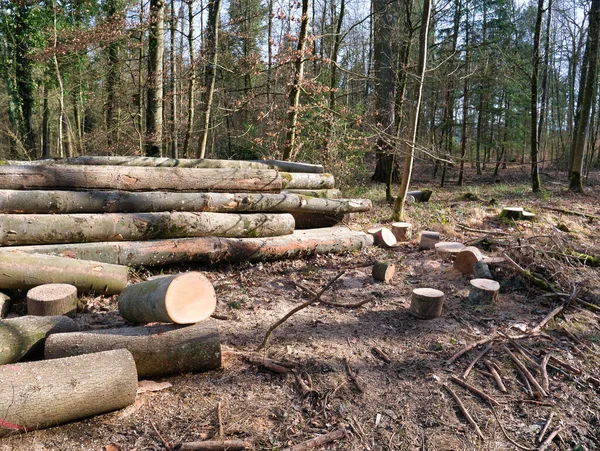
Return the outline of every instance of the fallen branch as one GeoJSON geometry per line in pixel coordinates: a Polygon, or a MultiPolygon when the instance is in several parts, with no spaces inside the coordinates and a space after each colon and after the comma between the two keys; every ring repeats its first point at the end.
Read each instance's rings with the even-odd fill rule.
{"type": "Polygon", "coordinates": [[[221,406],[222,406],[221,402],[217,402],[217,416],[219,428],[219,434],[218,434],[220,439],[223,439],[224,435],[224,431],[222,417],[222,410],[221,406]]]}
{"type": "Polygon", "coordinates": [[[510,236],[511,234],[506,232],[496,231],[486,230],[471,228],[461,224],[457,224],[457,227],[469,232],[479,233],[491,235],[510,236]]]}
{"type": "Polygon", "coordinates": [[[535,333],[540,332],[543,327],[544,327],[560,313],[564,310],[564,308],[570,303],[568,302],[567,302],[556,308],[552,311],[536,326],[532,329],[532,333],[535,333]]]}
{"type": "Polygon", "coordinates": [[[265,348],[272,333],[275,329],[289,319],[292,315],[305,308],[317,302],[320,298],[331,286],[331,285],[345,273],[345,271],[342,271],[329,281],[325,287],[310,300],[300,305],[293,309],[289,312],[282,318],[269,327],[265,335],[265,337],[261,345],[256,349],[259,350],[265,348]]]}
{"type": "Polygon", "coordinates": [[[487,345],[473,360],[470,364],[465,371],[463,375],[463,379],[466,380],[472,369],[476,363],[490,351],[493,345],[490,341],[487,345]]]}
{"type": "Polygon", "coordinates": [[[363,391],[362,387],[359,381],[358,380],[356,375],[352,369],[347,358],[344,358],[344,361],[347,372],[350,379],[354,384],[361,394],[363,391]]]}
{"type": "Polygon", "coordinates": [[[245,451],[249,445],[246,442],[238,440],[220,440],[218,441],[210,441],[188,442],[178,444],[172,449],[175,451],[245,451]]]}
{"type": "Polygon", "coordinates": [[[548,436],[544,442],[540,444],[539,448],[538,446],[538,451],[544,451],[551,444],[554,439],[559,433],[563,431],[563,427],[561,427],[551,432],[548,436]]]}
{"type": "Polygon", "coordinates": [[[492,341],[497,337],[493,336],[492,336],[473,343],[469,345],[468,345],[460,351],[455,354],[449,359],[446,362],[447,365],[451,364],[460,357],[464,354],[475,348],[480,345],[486,344],[492,341]]]}
{"type": "Polygon", "coordinates": [[[540,208],[552,211],[559,212],[564,214],[577,216],[599,220],[600,220],[600,216],[597,216],[588,214],[560,208],[552,207],[545,207],[543,206],[540,208]]]}
{"type": "Polygon", "coordinates": [[[550,425],[555,414],[554,412],[551,412],[543,427],[538,436],[536,440],[537,440],[538,443],[541,443],[543,438],[547,431],[550,426],[550,425]]]}
{"type": "Polygon", "coordinates": [[[551,354],[547,353],[544,357],[541,364],[540,365],[540,369],[542,380],[542,385],[544,389],[548,392],[549,392],[549,379],[547,371],[547,367],[551,354]]]}
{"type": "Polygon", "coordinates": [[[279,362],[264,357],[252,355],[241,355],[242,359],[247,362],[263,368],[278,374],[286,374],[292,372],[292,369],[279,362]]]}
{"type": "Polygon", "coordinates": [[[461,412],[465,417],[469,423],[475,430],[477,434],[484,442],[485,438],[476,422],[471,416],[463,403],[456,393],[446,384],[443,384],[443,386],[450,394],[458,405],[461,412]]]}
{"type": "Polygon", "coordinates": [[[289,448],[285,448],[285,449],[281,451],[302,451],[322,446],[329,443],[339,440],[346,436],[347,432],[344,428],[340,428],[328,433],[311,439],[301,443],[295,445],[289,448]]]}
{"type": "Polygon", "coordinates": [[[474,394],[478,396],[493,406],[499,406],[499,403],[494,399],[481,390],[469,384],[456,376],[452,375],[450,379],[457,384],[468,390],[474,394]]]}
{"type": "Polygon", "coordinates": [[[372,350],[374,353],[386,363],[391,363],[392,361],[391,359],[384,351],[377,347],[373,347],[372,350]]]}
{"type": "MultiPolygon", "coordinates": [[[[318,303],[325,305],[334,307],[353,308],[357,308],[367,303],[376,301],[373,299],[368,299],[351,304],[340,303],[319,299],[318,303]]],[[[319,296],[316,292],[310,288],[303,285],[297,282],[293,282],[297,287],[303,290],[312,296],[319,296]]]]}
{"type": "Polygon", "coordinates": [[[490,373],[495,381],[498,387],[501,392],[506,393],[507,391],[501,376],[497,369],[493,364],[493,363],[486,359],[483,359],[483,362],[488,369],[490,373]]]}
{"type": "Polygon", "coordinates": [[[317,393],[312,384],[312,380],[311,380],[309,375],[307,374],[308,379],[309,383],[307,384],[303,379],[301,375],[295,369],[291,371],[293,373],[302,393],[303,397],[306,397],[311,394],[316,393],[317,393]]]}
{"type": "Polygon", "coordinates": [[[531,384],[535,389],[537,393],[543,397],[547,397],[547,394],[543,388],[539,384],[537,381],[521,361],[510,351],[506,345],[502,345],[503,349],[509,356],[517,368],[522,372],[525,377],[531,384]]]}
{"type": "Polygon", "coordinates": [[[552,285],[546,281],[535,276],[529,271],[524,269],[513,260],[505,253],[502,254],[506,259],[507,263],[516,271],[528,279],[536,286],[546,291],[557,292],[552,285]]]}

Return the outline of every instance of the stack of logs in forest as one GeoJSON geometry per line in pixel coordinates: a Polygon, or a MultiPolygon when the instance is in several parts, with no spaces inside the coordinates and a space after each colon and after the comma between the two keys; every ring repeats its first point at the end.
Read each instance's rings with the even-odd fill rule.
{"type": "Polygon", "coordinates": [[[329,228],[342,220],[344,215],[369,210],[372,202],[361,199],[341,199],[332,175],[324,173],[323,166],[277,161],[189,160],[136,157],[80,157],[60,160],[42,160],[25,163],[10,161],[0,167],[0,244],[2,251],[15,250],[131,266],[152,266],[199,261],[255,261],[303,256],[315,253],[339,252],[359,249],[372,244],[372,236],[342,228],[329,228]]]}

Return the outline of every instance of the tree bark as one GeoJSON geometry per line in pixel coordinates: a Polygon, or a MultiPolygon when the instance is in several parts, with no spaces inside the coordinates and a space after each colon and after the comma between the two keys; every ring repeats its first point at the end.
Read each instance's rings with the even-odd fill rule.
{"type": "Polygon", "coordinates": [[[292,194],[296,194],[301,196],[318,198],[327,199],[339,199],[343,196],[339,189],[287,189],[281,192],[283,193],[292,194]]]}
{"type": "Polygon", "coordinates": [[[150,0],[149,30],[148,45],[147,99],[146,116],[146,147],[145,152],[147,156],[156,157],[160,156],[162,147],[163,129],[163,68],[164,46],[164,13],[165,7],[164,0],[150,0]]]}
{"type": "Polygon", "coordinates": [[[325,173],[326,174],[298,173],[280,172],[283,183],[283,189],[333,189],[335,185],[335,181],[333,175],[325,173]]]}
{"type": "Polygon", "coordinates": [[[42,188],[65,189],[117,189],[127,191],[173,190],[178,191],[226,191],[233,192],[258,191],[263,192],[280,191],[282,187],[281,175],[276,170],[180,168],[98,166],[30,165],[32,166],[0,166],[0,189],[31,189],[42,188]]]}
{"type": "Polygon", "coordinates": [[[194,0],[187,0],[188,14],[188,39],[190,72],[188,86],[188,104],[187,106],[188,114],[186,126],[186,131],[184,140],[183,155],[185,158],[189,158],[190,154],[190,145],[194,123],[195,113],[195,100],[196,78],[196,62],[194,36],[194,0]]]}
{"type": "Polygon", "coordinates": [[[538,129],[539,96],[538,89],[538,83],[540,59],[540,46],[542,23],[544,8],[544,0],[538,0],[537,12],[533,43],[533,49],[532,66],[530,108],[531,106],[531,130],[530,134],[531,174],[532,192],[539,192],[541,188],[538,160],[539,154],[538,129]]]}
{"type": "Polygon", "coordinates": [[[44,342],[50,334],[72,332],[79,330],[76,324],[72,319],[65,316],[22,316],[22,317],[0,320],[0,341],[3,345],[0,349],[0,365],[10,364],[22,360],[30,360],[42,357],[43,353],[44,342]]]}
{"type": "Polygon", "coordinates": [[[83,261],[65,257],[70,256],[68,251],[61,257],[15,251],[11,249],[0,248],[0,264],[2,268],[0,275],[0,289],[27,289],[47,283],[66,283],[76,286],[80,293],[95,292],[101,294],[116,294],[122,291],[127,284],[128,270],[127,266],[122,266],[91,261],[83,261]]]}
{"type": "Polygon", "coordinates": [[[117,350],[60,359],[0,366],[0,384],[8,389],[0,391],[0,410],[4,413],[0,425],[0,437],[14,433],[49,427],[75,420],[119,409],[131,404],[135,401],[137,386],[137,373],[133,358],[127,349],[117,350]]]}
{"type": "Polygon", "coordinates": [[[139,378],[149,378],[189,372],[203,372],[221,368],[221,349],[218,329],[214,324],[203,322],[191,326],[171,325],[159,325],[96,330],[76,333],[62,333],[54,334],[45,343],[44,352],[46,360],[118,349],[126,349],[131,352],[135,361],[139,378]]]}
{"type": "MultiPolygon", "coordinates": [[[[291,235],[266,239],[254,238],[225,238],[207,237],[135,242],[112,242],[57,245],[23,246],[14,249],[25,252],[74,257],[81,260],[91,260],[136,267],[143,266],[149,267],[194,262],[202,262],[211,263],[249,261],[254,262],[283,259],[304,258],[311,255],[331,253],[335,254],[363,249],[373,245],[373,238],[365,233],[338,228],[326,228],[296,231],[291,235]]],[[[7,252],[7,248],[0,248],[0,258],[7,252]]]]}

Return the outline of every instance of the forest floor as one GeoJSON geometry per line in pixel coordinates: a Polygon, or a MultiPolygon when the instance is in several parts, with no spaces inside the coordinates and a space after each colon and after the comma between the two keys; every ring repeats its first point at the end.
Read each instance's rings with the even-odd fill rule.
{"type": "MultiPolygon", "coordinates": [[[[164,273],[193,269],[204,270],[215,286],[218,298],[217,317],[222,342],[223,369],[202,374],[185,374],[163,379],[173,385],[163,390],[138,394],[135,404],[123,410],[53,428],[0,439],[0,450],[162,450],[176,443],[218,438],[220,426],[225,439],[246,439],[254,450],[279,450],[342,427],[347,431],[346,437],[322,448],[332,450],[492,450],[539,449],[536,440],[550,414],[554,414],[546,435],[561,429],[548,450],[600,450],[600,329],[594,305],[600,305],[599,271],[566,254],[571,250],[600,257],[599,219],[562,213],[548,207],[600,215],[600,177],[589,179],[586,196],[567,193],[564,173],[543,175],[544,192],[534,195],[529,188],[528,171],[503,173],[501,183],[489,175],[468,174],[469,187],[430,187],[430,170],[416,173],[411,189],[434,188],[431,202],[409,204],[406,216],[414,225],[413,239],[392,249],[371,248],[342,256],[327,255],[298,260],[251,264],[165,268],[164,273]],[[418,233],[423,230],[439,231],[443,240],[477,244],[487,255],[496,256],[506,252],[521,266],[553,284],[559,294],[541,291],[507,265],[499,265],[493,272],[502,287],[497,305],[470,305],[467,300],[469,278],[454,270],[451,263],[438,260],[432,251],[418,251],[418,233]],[[448,359],[468,345],[487,338],[496,338],[486,357],[497,364],[507,389],[502,393],[480,359],[466,380],[498,401],[494,408],[450,380],[453,375],[461,377],[483,348],[472,349],[448,365],[448,359]],[[295,284],[299,283],[318,291],[342,270],[346,272],[323,296],[324,300],[350,304],[365,300],[372,301],[354,309],[315,304],[300,311],[275,330],[265,351],[255,353],[269,326],[310,297],[295,284]],[[411,291],[417,287],[432,287],[446,292],[442,318],[418,321],[408,313],[411,291]],[[542,383],[535,369],[548,352],[559,360],[549,360],[547,397],[529,396],[503,345],[508,346],[542,383]],[[276,374],[243,360],[243,355],[256,354],[295,366],[298,376],[315,391],[305,395],[293,375],[276,374]],[[534,222],[500,220],[497,216],[503,206],[521,206],[537,214],[534,222]],[[372,264],[379,259],[396,264],[396,275],[388,285],[371,278],[372,264]],[[482,433],[479,437],[444,386],[457,393],[482,433]],[[576,299],[537,333],[533,330],[549,313],[570,299],[576,299]],[[357,383],[348,377],[348,365],[355,374],[357,383]],[[473,232],[464,228],[486,230],[494,233],[473,232]],[[390,357],[387,363],[376,350],[390,357]]],[[[385,202],[382,185],[370,185],[350,190],[346,195],[372,198],[374,210],[358,216],[347,225],[356,230],[390,222],[391,206],[385,202]]],[[[75,316],[80,324],[95,328],[124,324],[117,314],[115,298],[87,298],[85,308],[75,316]]],[[[151,273],[139,272],[140,279],[151,273]]]]}

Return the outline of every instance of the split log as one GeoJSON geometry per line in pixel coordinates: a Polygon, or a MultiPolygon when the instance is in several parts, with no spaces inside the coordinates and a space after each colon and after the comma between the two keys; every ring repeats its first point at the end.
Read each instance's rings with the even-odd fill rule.
{"type": "Polygon", "coordinates": [[[240,169],[274,169],[291,172],[300,172],[321,173],[325,172],[322,165],[275,160],[236,160],[202,159],[181,159],[150,157],[128,156],[81,156],[77,157],[60,159],[50,159],[30,161],[6,161],[2,163],[13,165],[25,165],[29,164],[36,165],[62,164],[71,165],[94,165],[127,166],[164,167],[195,168],[217,169],[217,168],[240,169]]]}
{"type": "Polygon", "coordinates": [[[421,232],[420,240],[419,249],[422,250],[434,249],[436,243],[440,242],[440,235],[438,232],[428,231],[421,232]]]}
{"type": "Polygon", "coordinates": [[[214,311],[216,307],[216,297],[214,288],[211,282],[201,272],[189,272],[181,274],[177,274],[143,282],[126,287],[118,297],[119,312],[127,321],[143,323],[156,322],[165,322],[181,324],[189,324],[201,321],[209,317],[214,311]]]}
{"type": "Polygon", "coordinates": [[[432,190],[419,190],[415,191],[411,191],[407,192],[407,196],[411,196],[413,197],[415,202],[428,202],[432,194],[432,190]]]}
{"type": "Polygon", "coordinates": [[[161,325],[107,329],[73,333],[55,333],[46,339],[44,355],[47,360],[123,348],[131,352],[135,361],[139,378],[146,378],[191,372],[203,372],[221,368],[221,349],[218,329],[214,324],[204,322],[189,326],[171,325],[161,325]]]}
{"type": "Polygon", "coordinates": [[[388,229],[384,227],[375,227],[367,230],[368,233],[373,236],[375,244],[381,247],[386,248],[390,248],[396,246],[397,241],[393,233],[388,229]]]}
{"type": "Polygon", "coordinates": [[[282,187],[282,179],[280,173],[274,170],[236,169],[169,168],[158,167],[86,166],[42,165],[28,165],[26,166],[0,166],[0,189],[116,189],[128,191],[149,191],[154,190],[177,191],[250,192],[258,191],[263,192],[280,191],[282,187]]]}
{"type": "Polygon", "coordinates": [[[311,190],[334,189],[335,185],[334,175],[325,173],[321,174],[309,173],[300,173],[280,172],[282,180],[282,185],[283,189],[306,189],[311,190]]]}
{"type": "Polygon", "coordinates": [[[43,353],[44,342],[50,334],[78,331],[78,327],[72,319],[65,316],[42,317],[36,316],[24,316],[16,318],[6,319],[0,321],[0,342],[2,345],[0,348],[0,365],[12,363],[22,360],[30,360],[42,357],[43,353]]]}
{"type": "Polygon", "coordinates": [[[482,278],[477,278],[470,281],[470,291],[468,299],[471,303],[476,305],[487,304],[493,304],[497,302],[498,294],[500,286],[499,283],[493,280],[482,278]]]}
{"type": "Polygon", "coordinates": [[[412,227],[411,223],[405,222],[396,222],[391,224],[391,228],[392,232],[396,238],[397,242],[403,242],[411,240],[412,235],[412,227]]]}
{"type": "Polygon", "coordinates": [[[435,249],[435,253],[437,257],[443,260],[449,260],[454,258],[459,252],[466,247],[461,243],[455,242],[439,242],[434,245],[435,249]]]}
{"type": "Polygon", "coordinates": [[[0,436],[53,426],[75,420],[120,409],[132,404],[135,400],[137,385],[137,373],[133,358],[127,349],[116,350],[61,359],[6,365],[0,366],[0,385],[11,389],[0,390],[0,410],[2,414],[0,421],[0,436]]]}
{"type": "Polygon", "coordinates": [[[281,193],[294,194],[311,197],[329,199],[338,199],[342,198],[342,192],[338,189],[290,189],[288,188],[281,193]]]}
{"type": "Polygon", "coordinates": [[[10,296],[5,293],[1,292],[0,293],[0,319],[5,317],[8,313],[12,304],[12,302],[10,296]]]}
{"type": "Polygon", "coordinates": [[[472,269],[475,278],[484,279],[492,279],[493,281],[493,278],[488,265],[484,260],[481,260],[473,264],[472,269]]]}
{"type": "Polygon", "coordinates": [[[343,228],[328,228],[324,229],[297,230],[291,235],[266,239],[260,238],[226,238],[206,237],[148,241],[90,243],[54,245],[22,246],[16,248],[0,248],[0,259],[10,249],[16,249],[25,252],[73,257],[82,260],[92,260],[138,267],[143,266],[148,267],[195,262],[211,263],[249,261],[254,262],[285,259],[302,258],[315,254],[340,253],[360,250],[373,245],[373,238],[369,235],[343,228]]]}
{"type": "Polygon", "coordinates": [[[410,309],[410,313],[414,316],[420,319],[432,319],[440,317],[442,312],[444,298],[444,294],[442,291],[430,288],[418,288],[413,290],[412,295],[410,309]]]}
{"type": "Polygon", "coordinates": [[[454,268],[463,274],[468,275],[473,273],[473,265],[479,261],[483,260],[483,255],[479,249],[473,246],[468,246],[459,252],[455,257],[454,264],[454,268]]]}
{"type": "Polygon", "coordinates": [[[61,215],[33,214],[29,215],[0,214],[0,245],[29,245],[108,241],[128,241],[205,236],[228,237],[266,237],[292,234],[294,228],[294,217],[289,213],[267,214],[200,213],[182,212],[158,212],[152,213],[65,214],[61,215]]]}
{"type": "Polygon", "coordinates": [[[92,292],[109,295],[119,293],[126,287],[129,268],[125,266],[103,263],[95,261],[82,261],[70,258],[47,255],[32,254],[5,248],[0,248],[0,265],[3,269],[0,273],[0,289],[28,289],[37,286],[50,283],[67,283],[75,286],[80,293],[87,293],[92,292]]]}
{"type": "Polygon", "coordinates": [[[373,266],[372,271],[372,275],[375,280],[382,281],[385,283],[389,283],[393,277],[395,273],[395,265],[388,262],[382,261],[376,261],[373,266]]]}
{"type": "Polygon", "coordinates": [[[61,283],[62,284],[46,284],[35,287],[29,290],[26,295],[28,315],[41,316],[48,316],[65,315],[74,312],[77,308],[78,297],[77,296],[77,288],[73,285],[61,283]]]}

